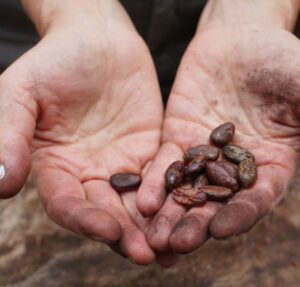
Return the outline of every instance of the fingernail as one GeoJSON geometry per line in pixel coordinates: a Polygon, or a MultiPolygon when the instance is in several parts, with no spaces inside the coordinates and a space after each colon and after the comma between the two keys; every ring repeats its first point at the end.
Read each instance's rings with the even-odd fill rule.
{"type": "Polygon", "coordinates": [[[102,237],[98,236],[91,235],[90,238],[95,241],[105,244],[115,244],[115,242],[113,241],[108,240],[102,237]]]}
{"type": "Polygon", "coordinates": [[[5,168],[3,164],[0,164],[0,179],[3,179],[5,175],[5,168]]]}

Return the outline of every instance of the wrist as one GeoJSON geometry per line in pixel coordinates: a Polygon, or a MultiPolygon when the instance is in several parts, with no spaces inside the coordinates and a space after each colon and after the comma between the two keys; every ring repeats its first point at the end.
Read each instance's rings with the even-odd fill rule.
{"type": "Polygon", "coordinates": [[[81,0],[43,0],[39,1],[33,0],[21,0],[24,8],[26,12],[35,25],[37,30],[42,37],[51,30],[66,28],[78,31],[99,31],[99,26],[108,24],[108,23],[112,18],[116,24],[120,18],[124,25],[124,19],[130,26],[130,21],[126,14],[121,7],[117,0],[94,0],[96,1],[88,0],[83,1],[81,0]]]}
{"type": "Polygon", "coordinates": [[[244,0],[210,0],[207,5],[199,23],[198,31],[207,30],[207,29],[227,26],[236,27],[240,27],[240,25],[268,27],[276,27],[292,31],[296,22],[300,5],[300,0],[250,0],[252,1],[244,0]]]}

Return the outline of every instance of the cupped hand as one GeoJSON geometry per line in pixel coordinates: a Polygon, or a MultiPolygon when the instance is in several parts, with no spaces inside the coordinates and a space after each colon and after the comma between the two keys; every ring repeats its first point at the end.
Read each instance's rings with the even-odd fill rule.
{"type": "Polygon", "coordinates": [[[147,223],[136,210],[134,192],[119,194],[110,187],[109,180],[111,175],[118,172],[131,172],[143,174],[159,148],[163,108],[155,72],[148,50],[118,3],[114,3],[112,14],[100,19],[104,23],[88,23],[84,17],[77,24],[56,26],[48,29],[39,44],[23,56],[3,73],[0,78],[1,140],[0,158],[2,163],[2,179],[0,183],[0,196],[6,199],[19,191],[26,179],[32,164],[33,177],[37,184],[41,199],[49,215],[55,222],[68,229],[96,240],[104,241],[133,261],[140,264],[146,264],[152,261],[155,255],[147,243],[141,226],[147,223]]]}
{"type": "Polygon", "coordinates": [[[144,214],[150,216],[158,211],[147,234],[148,241],[155,250],[165,250],[170,248],[179,253],[189,252],[201,246],[211,235],[218,239],[223,239],[246,232],[259,220],[271,211],[274,206],[281,198],[294,174],[299,157],[300,139],[300,44],[298,39],[290,33],[282,29],[275,29],[244,25],[239,27],[215,27],[198,33],[190,45],[181,63],[168,104],[163,127],[163,140],[162,145],[139,191],[137,201],[139,210],[144,214]],[[226,204],[210,202],[201,207],[186,208],[178,204],[165,191],[164,172],[173,161],[183,159],[183,153],[188,147],[208,143],[210,132],[219,125],[228,121],[233,122],[237,129],[232,143],[245,147],[255,155],[258,168],[258,179],[253,187],[240,191],[226,204]]]}

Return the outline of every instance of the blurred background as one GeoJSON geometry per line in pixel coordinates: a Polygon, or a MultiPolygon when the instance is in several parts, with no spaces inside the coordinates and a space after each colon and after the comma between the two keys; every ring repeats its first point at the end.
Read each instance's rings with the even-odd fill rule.
{"type": "MultiPolygon", "coordinates": [[[[183,256],[179,264],[167,270],[154,264],[148,267],[137,267],[112,252],[103,245],[82,238],[58,227],[48,219],[39,201],[35,188],[28,183],[18,196],[8,201],[0,201],[0,286],[49,287],[55,286],[74,287],[152,286],[235,287],[293,287],[300,286],[300,173],[281,202],[275,209],[274,212],[259,223],[248,234],[226,241],[218,242],[211,240],[202,248],[190,255],[183,256]]],[[[145,0],[123,0],[138,30],[148,43],[155,60],[163,93],[166,98],[171,85],[181,56],[192,36],[205,1],[190,0],[184,5],[182,0],[163,1],[145,0]]],[[[0,0],[0,73],[11,63],[36,43],[39,39],[32,25],[23,12],[19,1],[0,0]]],[[[300,31],[298,23],[296,31],[300,31]]]]}

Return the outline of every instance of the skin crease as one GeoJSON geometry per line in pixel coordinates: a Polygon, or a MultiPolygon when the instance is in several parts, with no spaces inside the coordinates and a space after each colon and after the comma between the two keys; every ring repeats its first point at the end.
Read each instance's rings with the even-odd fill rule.
{"type": "MultiPolygon", "coordinates": [[[[23,56],[2,74],[0,80],[1,91],[0,96],[1,117],[0,128],[2,134],[0,159],[6,169],[6,176],[0,183],[1,197],[6,198],[17,193],[25,181],[32,163],[32,178],[37,184],[40,197],[50,218],[63,227],[81,235],[106,243],[133,262],[144,265],[154,261],[155,255],[148,244],[143,231],[147,226],[149,220],[142,218],[135,205],[136,193],[117,193],[109,186],[109,177],[116,172],[131,172],[143,174],[159,148],[163,110],[159,88],[153,64],[146,46],[138,35],[124,11],[117,2],[109,2],[115,17],[117,13],[117,21],[102,20],[96,26],[91,17],[87,19],[73,17],[71,25],[67,20],[41,30],[46,32],[39,44],[23,56]]],[[[176,262],[176,256],[169,252],[157,256],[157,261],[165,267],[176,262]]]]}
{"type": "Polygon", "coordinates": [[[300,92],[300,44],[298,39],[289,32],[283,29],[244,24],[236,28],[231,25],[214,26],[207,29],[200,29],[182,59],[168,104],[163,127],[163,142],[161,148],[140,189],[137,200],[139,210],[148,216],[157,213],[146,236],[152,248],[161,250],[170,248],[179,253],[188,253],[201,246],[211,235],[217,239],[223,239],[246,232],[260,219],[268,213],[281,198],[289,182],[295,173],[299,159],[300,139],[300,120],[299,116],[300,92]],[[256,184],[249,189],[239,192],[229,201],[228,205],[210,202],[202,207],[195,207],[188,210],[178,208],[169,195],[164,204],[165,194],[159,190],[163,180],[164,168],[174,161],[182,158],[184,150],[192,146],[208,143],[210,132],[217,126],[227,121],[235,123],[236,131],[233,143],[245,147],[255,155],[258,168],[258,178],[256,184]],[[160,230],[154,225],[160,221],[160,230]],[[164,225],[161,224],[160,218],[164,219],[164,225]],[[151,181],[151,186],[146,185],[151,181]]]}

